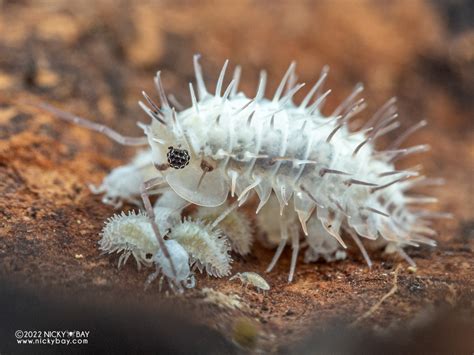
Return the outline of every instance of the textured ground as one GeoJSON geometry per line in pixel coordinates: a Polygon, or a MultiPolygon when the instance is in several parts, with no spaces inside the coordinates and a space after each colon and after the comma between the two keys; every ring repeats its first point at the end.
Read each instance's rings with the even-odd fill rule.
{"type": "MultiPolygon", "coordinates": [[[[369,271],[358,253],[350,251],[348,260],[332,264],[299,262],[295,283],[286,284],[289,254],[284,254],[275,271],[265,276],[273,289],[264,296],[227,281],[199,277],[197,289],[172,302],[193,316],[188,318],[217,330],[219,335],[259,349],[291,351],[294,343],[314,329],[325,329],[334,319],[378,332],[429,323],[439,308],[460,309],[461,316],[472,320],[474,223],[473,187],[474,145],[472,94],[474,90],[474,36],[472,5],[467,1],[447,1],[436,3],[411,0],[392,2],[361,1],[277,2],[268,8],[268,2],[215,2],[185,3],[108,1],[71,3],[61,1],[40,3],[0,1],[0,230],[0,277],[6,284],[41,293],[99,300],[106,303],[119,299],[125,304],[137,302],[151,311],[169,302],[155,287],[145,293],[142,286],[148,271],[138,272],[131,263],[118,272],[115,258],[99,257],[97,243],[104,220],[115,212],[88,191],[87,183],[99,183],[108,171],[134,154],[132,150],[118,146],[102,136],[62,122],[27,105],[31,102],[46,101],[131,135],[140,133],[134,122],[147,119],[136,104],[143,89],[151,93],[154,70],[163,69],[165,88],[187,103],[187,82],[192,80],[192,53],[201,52],[207,79],[213,84],[226,57],[243,65],[243,89],[249,96],[254,92],[260,68],[269,70],[271,93],[290,60],[297,59],[301,81],[314,82],[323,64],[331,64],[329,86],[335,89],[327,108],[335,107],[357,81],[364,81],[369,105],[365,117],[392,95],[399,96],[400,114],[405,126],[426,117],[430,125],[408,142],[426,142],[432,146],[431,152],[403,162],[409,167],[422,160],[426,175],[446,177],[447,185],[433,192],[441,201],[432,209],[453,212],[455,219],[436,223],[439,247],[407,250],[419,266],[414,274],[396,257],[372,253],[376,265],[369,271]],[[395,292],[368,316],[363,315],[393,288],[396,275],[395,292]],[[199,290],[206,287],[222,293],[215,302],[199,290]]],[[[258,246],[249,258],[236,258],[232,271],[255,271],[262,274],[274,253],[258,246]]],[[[452,343],[472,352],[466,336],[452,343]]]]}

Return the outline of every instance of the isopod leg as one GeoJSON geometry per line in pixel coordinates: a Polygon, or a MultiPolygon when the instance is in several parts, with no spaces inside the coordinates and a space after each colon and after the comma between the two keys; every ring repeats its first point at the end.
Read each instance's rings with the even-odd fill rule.
{"type": "Polygon", "coordinates": [[[299,249],[299,235],[298,230],[293,230],[291,231],[292,245],[292,253],[290,270],[288,278],[288,282],[292,282],[294,276],[296,265],[299,249]]]}
{"type": "Polygon", "coordinates": [[[238,207],[239,207],[239,202],[240,201],[236,200],[218,216],[215,220],[211,225],[212,228],[216,227],[219,223],[223,220],[233,211],[238,207]]]}
{"type": "Polygon", "coordinates": [[[151,225],[160,247],[163,251],[164,256],[169,260],[170,265],[175,281],[177,278],[177,273],[169,252],[167,247],[157,225],[155,221],[155,216],[154,211],[149,198],[149,190],[154,188],[158,185],[162,184],[163,182],[161,178],[153,178],[142,183],[140,187],[141,195],[145,208],[147,214],[151,225]]]}
{"type": "Polygon", "coordinates": [[[160,294],[162,292],[163,284],[164,277],[162,276],[159,281],[159,290],[160,294]]]}
{"type": "Polygon", "coordinates": [[[280,229],[281,237],[280,242],[273,258],[266,271],[266,272],[270,272],[274,267],[279,259],[287,242],[288,238],[288,226],[286,220],[282,219],[280,219],[280,229]]]}
{"type": "Polygon", "coordinates": [[[404,251],[402,247],[398,246],[397,245],[397,249],[396,247],[398,253],[402,258],[406,260],[409,265],[413,267],[416,267],[416,264],[412,258],[404,251]]]}
{"type": "Polygon", "coordinates": [[[369,268],[373,267],[372,266],[372,262],[362,242],[355,232],[348,230],[347,231],[348,233],[352,238],[360,250],[369,268]]]}
{"type": "Polygon", "coordinates": [[[177,223],[181,222],[181,213],[183,209],[189,205],[189,202],[185,200],[180,197],[172,190],[165,191],[161,190],[162,194],[157,200],[154,205],[155,221],[158,225],[160,230],[163,235],[166,235],[170,228],[177,223]]]}
{"type": "MultiPolygon", "coordinates": [[[[153,273],[149,275],[145,283],[144,289],[147,290],[150,285],[158,276],[160,271],[158,270],[160,269],[156,269],[153,273]]],[[[161,290],[161,286],[160,287],[160,292],[161,290]]],[[[159,284],[161,285],[161,283],[159,284]]]]}
{"type": "Polygon", "coordinates": [[[97,186],[94,184],[88,184],[88,187],[91,192],[96,195],[99,194],[104,193],[106,190],[103,185],[97,186]]]}

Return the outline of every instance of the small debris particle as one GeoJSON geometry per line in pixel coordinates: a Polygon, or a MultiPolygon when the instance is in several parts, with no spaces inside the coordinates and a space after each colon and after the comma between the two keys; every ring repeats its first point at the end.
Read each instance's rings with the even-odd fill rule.
{"type": "Polygon", "coordinates": [[[102,277],[98,277],[94,278],[92,282],[94,282],[92,283],[98,286],[103,286],[107,284],[107,279],[106,279],[102,277]]]}
{"type": "Polygon", "coordinates": [[[295,314],[295,313],[292,309],[288,309],[286,313],[285,312],[285,316],[290,316],[295,314]]]}
{"type": "Polygon", "coordinates": [[[417,281],[414,281],[409,284],[408,288],[410,292],[416,294],[421,292],[424,291],[425,288],[424,285],[417,281]]]}
{"type": "Polygon", "coordinates": [[[242,309],[243,305],[239,296],[234,294],[228,295],[210,288],[202,288],[202,292],[204,296],[204,302],[214,304],[221,308],[228,308],[233,310],[238,309],[242,309]]]}

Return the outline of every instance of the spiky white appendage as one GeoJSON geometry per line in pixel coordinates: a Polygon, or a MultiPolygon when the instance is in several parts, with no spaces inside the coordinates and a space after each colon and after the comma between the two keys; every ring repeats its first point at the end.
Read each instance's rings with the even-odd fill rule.
{"type": "MultiPolygon", "coordinates": [[[[243,256],[250,253],[253,240],[253,230],[249,218],[242,212],[234,210],[227,215],[223,220],[219,222],[217,226],[229,240],[233,251],[243,256]]],[[[216,208],[199,207],[195,215],[196,217],[209,223],[211,223],[215,220],[229,207],[227,203],[221,206],[216,208]]]]}
{"type": "Polygon", "coordinates": [[[142,264],[146,266],[151,266],[153,256],[158,251],[159,246],[147,216],[143,212],[136,213],[132,211],[127,214],[123,212],[119,215],[115,215],[108,219],[101,233],[101,238],[99,241],[99,249],[104,253],[110,254],[113,253],[121,253],[118,264],[119,268],[125,264],[131,254],[135,259],[139,270],[142,264]]]}
{"type": "Polygon", "coordinates": [[[225,276],[230,273],[232,260],[229,254],[230,250],[230,246],[228,241],[219,229],[215,229],[201,220],[194,220],[187,218],[180,223],[174,226],[169,233],[169,237],[173,240],[177,241],[190,255],[190,264],[195,267],[201,272],[205,269],[208,274],[212,276],[219,277],[225,276]]]}

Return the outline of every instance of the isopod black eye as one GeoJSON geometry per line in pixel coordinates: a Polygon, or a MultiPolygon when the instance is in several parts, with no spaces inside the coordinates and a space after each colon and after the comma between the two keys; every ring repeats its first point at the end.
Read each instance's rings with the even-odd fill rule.
{"type": "Polygon", "coordinates": [[[190,157],[188,151],[184,149],[180,149],[174,148],[172,146],[168,147],[169,150],[167,154],[167,159],[170,166],[171,167],[175,169],[181,169],[188,165],[189,163],[190,157]]]}

